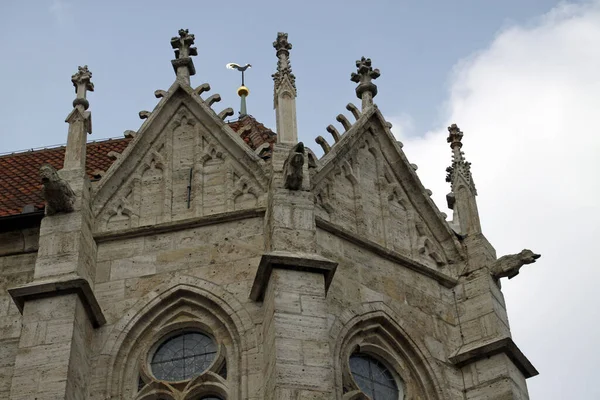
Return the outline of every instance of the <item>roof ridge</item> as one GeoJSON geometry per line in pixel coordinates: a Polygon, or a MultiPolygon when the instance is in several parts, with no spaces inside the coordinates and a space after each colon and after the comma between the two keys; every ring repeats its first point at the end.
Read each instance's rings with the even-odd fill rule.
{"type": "MultiPolygon", "coordinates": [[[[13,156],[19,155],[36,153],[41,152],[47,150],[54,150],[62,148],[66,146],[66,142],[62,144],[57,144],[28,149],[12,151],[0,153],[0,157],[13,156]]],[[[122,137],[111,137],[107,138],[102,138],[95,140],[87,142],[86,145],[94,144],[99,143],[104,143],[113,140],[125,140],[128,138],[122,137]]]]}

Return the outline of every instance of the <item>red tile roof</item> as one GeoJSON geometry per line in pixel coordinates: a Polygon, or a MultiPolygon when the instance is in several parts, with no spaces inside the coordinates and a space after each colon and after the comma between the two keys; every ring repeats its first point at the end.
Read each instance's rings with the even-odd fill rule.
{"type": "MultiPolygon", "coordinates": [[[[41,184],[39,176],[39,166],[48,163],[58,170],[62,168],[64,156],[65,146],[10,154],[0,156],[0,218],[21,214],[24,206],[33,205],[36,210],[44,210],[44,201],[41,195],[41,184]]],[[[87,152],[86,169],[91,180],[98,180],[101,174],[111,166],[114,160],[108,156],[108,152],[122,153],[132,139],[128,138],[119,138],[87,143],[87,152]]],[[[246,116],[239,120],[228,124],[235,131],[240,133],[245,142],[254,150],[264,143],[270,143],[270,149],[261,152],[261,157],[266,158],[270,157],[270,151],[277,135],[250,116],[246,116]]]]}
{"type": "Polygon", "coordinates": [[[270,157],[272,150],[273,144],[276,140],[276,134],[259,122],[255,120],[252,116],[244,116],[237,121],[229,123],[229,126],[235,131],[239,133],[241,138],[254,150],[255,150],[264,143],[269,143],[270,145],[268,150],[263,151],[260,155],[264,157],[266,156],[270,157]]]}

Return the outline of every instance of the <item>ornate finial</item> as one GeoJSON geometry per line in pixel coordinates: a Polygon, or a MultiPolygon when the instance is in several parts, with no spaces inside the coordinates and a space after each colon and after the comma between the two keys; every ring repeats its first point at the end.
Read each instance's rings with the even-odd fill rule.
{"type": "Polygon", "coordinates": [[[194,65],[191,56],[197,56],[197,48],[190,46],[194,44],[195,39],[194,35],[189,33],[189,29],[179,29],[179,37],[175,37],[171,38],[171,45],[174,50],[175,48],[175,59],[171,61],[175,72],[176,72],[177,76],[183,78],[189,85],[189,77],[196,74],[194,65]]]}
{"type": "Polygon", "coordinates": [[[84,67],[78,66],[78,72],[71,76],[71,80],[75,88],[76,96],[73,102],[73,108],[81,105],[85,111],[89,108],[89,103],[86,98],[87,91],[94,91],[94,84],[91,82],[92,74],[88,69],[87,65],[82,66],[84,67]]]}
{"type": "Polygon", "coordinates": [[[448,129],[449,135],[446,142],[450,143],[450,147],[453,149],[456,147],[461,148],[462,146],[462,140],[463,134],[462,132],[456,124],[452,124],[448,129]]]}
{"type": "Polygon", "coordinates": [[[454,188],[455,176],[459,174],[468,182],[475,194],[476,192],[470,169],[471,163],[465,160],[464,156],[464,152],[461,151],[462,145],[463,132],[460,129],[456,124],[452,124],[448,129],[449,134],[447,141],[453,151],[452,165],[446,169],[447,174],[446,177],[446,182],[451,183],[453,190],[454,188]]]}
{"type": "Polygon", "coordinates": [[[377,86],[371,81],[380,77],[380,73],[379,69],[373,69],[372,67],[370,58],[361,57],[361,59],[356,61],[357,73],[351,73],[351,79],[352,81],[359,84],[356,89],[356,94],[359,99],[362,99],[362,109],[365,109],[373,104],[373,99],[377,94],[377,86]]]}
{"type": "Polygon", "coordinates": [[[295,82],[295,77],[292,72],[289,57],[289,52],[292,48],[292,44],[288,42],[288,34],[286,33],[279,32],[276,41],[273,42],[273,46],[276,50],[276,55],[278,58],[277,72],[272,75],[275,83],[275,92],[280,86],[287,76],[295,92],[296,89],[295,82]]]}
{"type": "Polygon", "coordinates": [[[245,86],[244,73],[247,69],[252,67],[251,64],[247,64],[244,66],[234,63],[228,63],[225,68],[231,69],[235,69],[241,72],[241,86],[237,90],[237,94],[240,96],[241,100],[240,112],[239,114],[240,118],[247,115],[246,98],[250,93],[249,89],[245,86]]]}

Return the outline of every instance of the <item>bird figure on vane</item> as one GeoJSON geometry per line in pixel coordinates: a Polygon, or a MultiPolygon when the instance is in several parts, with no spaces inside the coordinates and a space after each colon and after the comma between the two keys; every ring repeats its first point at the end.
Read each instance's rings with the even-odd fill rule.
{"type": "Polygon", "coordinates": [[[251,64],[247,64],[244,66],[234,63],[228,63],[227,65],[226,63],[226,68],[231,69],[237,69],[237,70],[242,72],[246,70],[247,69],[252,67],[251,64]]]}

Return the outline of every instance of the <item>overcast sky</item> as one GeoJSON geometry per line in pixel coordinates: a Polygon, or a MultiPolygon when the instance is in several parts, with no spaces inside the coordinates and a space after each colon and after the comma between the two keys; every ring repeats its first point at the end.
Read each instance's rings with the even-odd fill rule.
{"type": "Polygon", "coordinates": [[[350,77],[356,59],[367,55],[382,72],[375,101],[391,123],[410,161],[419,164],[418,173],[426,187],[432,189],[439,208],[447,212],[444,197],[450,187],[443,181],[451,152],[445,140],[447,126],[455,121],[465,133],[463,150],[472,164],[483,231],[501,255],[529,248],[543,255],[537,263],[524,268],[516,278],[502,282],[514,339],[541,374],[528,380],[531,399],[600,399],[597,371],[600,364],[600,317],[597,284],[600,279],[600,264],[594,249],[599,238],[600,219],[597,205],[600,187],[600,3],[544,0],[303,1],[288,9],[279,1],[147,1],[0,0],[0,78],[4,95],[0,99],[0,153],[63,143],[68,129],[64,121],[75,95],[69,79],[79,65],[88,64],[97,90],[89,96],[95,128],[90,140],[121,136],[123,131],[140,127],[138,111],[155,107],[154,89],[167,89],[174,80],[169,40],[182,27],[195,34],[199,55],[195,59],[197,75],[192,78],[193,86],[207,81],[224,100],[214,108],[237,107],[238,74],[223,67],[227,62],[250,63],[254,66],[247,74],[248,112],[274,129],[271,76],[277,64],[272,44],[278,31],[287,31],[294,46],[291,57],[298,88],[298,120],[300,139],[319,152],[313,138],[322,134],[349,100],[358,104],[350,77]]]}

